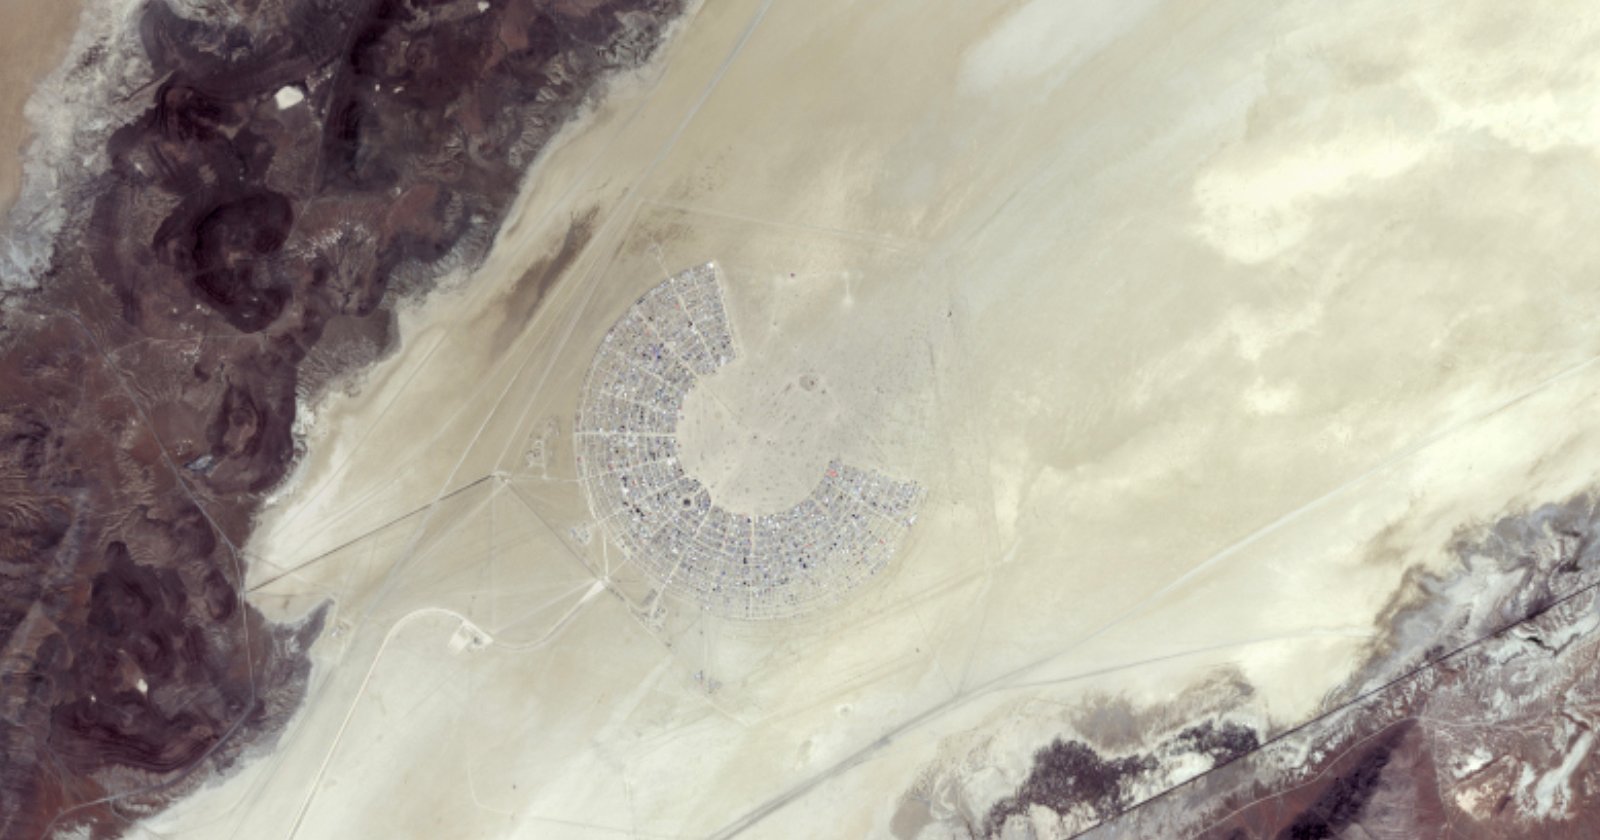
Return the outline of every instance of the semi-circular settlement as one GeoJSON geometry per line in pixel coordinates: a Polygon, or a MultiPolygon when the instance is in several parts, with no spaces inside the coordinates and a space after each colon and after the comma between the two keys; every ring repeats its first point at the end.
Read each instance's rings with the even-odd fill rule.
{"type": "Polygon", "coordinates": [[[913,521],[924,491],[914,482],[894,480],[873,471],[831,460],[808,496],[785,511],[752,515],[724,508],[697,479],[687,474],[678,456],[677,429],[684,400],[697,381],[737,358],[738,350],[722,298],[718,267],[712,262],[673,275],[640,297],[605,335],[594,358],[581,397],[576,429],[578,474],[591,510],[611,542],[662,588],[720,616],[743,619],[767,619],[793,616],[836,600],[884,568],[913,521]]]}

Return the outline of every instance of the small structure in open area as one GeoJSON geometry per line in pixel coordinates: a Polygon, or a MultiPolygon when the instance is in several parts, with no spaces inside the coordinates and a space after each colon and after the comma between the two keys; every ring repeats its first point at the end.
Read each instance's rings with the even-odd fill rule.
{"type": "Polygon", "coordinates": [[[721,616],[745,619],[785,618],[834,601],[884,568],[913,520],[924,491],[916,484],[832,460],[807,497],[784,511],[751,514],[725,509],[680,463],[676,429],[685,397],[698,380],[734,360],[738,351],[722,297],[717,267],[709,263],[680,272],[643,294],[606,334],[593,361],[581,397],[576,428],[577,473],[591,509],[607,535],[635,565],[665,589],[721,616]]]}

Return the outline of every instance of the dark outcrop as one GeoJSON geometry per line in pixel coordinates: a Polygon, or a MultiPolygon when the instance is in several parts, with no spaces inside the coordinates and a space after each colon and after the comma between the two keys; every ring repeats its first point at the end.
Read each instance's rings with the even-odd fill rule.
{"type": "Polygon", "coordinates": [[[1408,599],[1393,606],[1386,618],[1392,635],[1350,682],[1330,697],[1330,710],[1181,785],[1154,795],[1083,835],[1094,838],[1194,837],[1209,840],[1315,840],[1319,838],[1434,837],[1523,840],[1600,837],[1600,768],[1592,722],[1600,712],[1600,684],[1593,667],[1600,654],[1600,506],[1591,492],[1505,517],[1485,528],[1465,528],[1449,548],[1459,562],[1453,573],[1415,576],[1408,599]]]}
{"type": "Polygon", "coordinates": [[[1112,758],[1105,757],[1083,742],[1057,740],[1036,753],[1032,770],[1015,795],[997,802],[987,816],[986,824],[990,833],[997,832],[1012,815],[1026,814],[1031,805],[1042,805],[1057,813],[1067,813],[1079,808],[1086,809],[1097,819],[1107,819],[1121,812],[1128,800],[1126,786],[1130,780],[1154,768],[1156,761],[1148,756],[1140,755],[1112,758]]]}
{"type": "Polygon", "coordinates": [[[1214,766],[1224,764],[1253,751],[1260,746],[1259,737],[1253,729],[1234,722],[1226,722],[1219,727],[1212,721],[1205,722],[1182,730],[1175,740],[1182,751],[1205,754],[1211,759],[1214,766]]]}
{"type": "Polygon", "coordinates": [[[0,808],[0,838],[35,838],[77,824],[105,837],[238,761],[247,747],[270,744],[300,700],[321,612],[292,627],[270,624],[242,599],[244,545],[258,504],[294,465],[296,401],[390,349],[395,296],[423,292],[438,272],[480,260],[529,162],[609,75],[647,60],[680,0],[492,0],[481,8],[477,0],[253,0],[229,5],[226,20],[189,19],[160,1],[143,10],[139,30],[152,67],[144,112],[109,136],[107,169],[77,195],[40,290],[7,298],[0,336],[0,808]],[[291,85],[304,100],[280,109],[275,94],[291,85]]]}

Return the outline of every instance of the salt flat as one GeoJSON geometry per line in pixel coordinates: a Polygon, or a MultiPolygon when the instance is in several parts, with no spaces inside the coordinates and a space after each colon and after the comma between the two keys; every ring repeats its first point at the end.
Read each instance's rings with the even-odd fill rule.
{"type": "MultiPolygon", "coordinates": [[[[317,405],[306,458],[251,545],[254,600],[280,618],[335,601],[310,701],[276,753],[150,824],[151,833],[238,837],[817,837],[937,836],[1017,785],[1031,755],[1100,696],[1178,717],[1225,705],[1271,729],[1303,720],[1372,648],[1407,570],[1442,566],[1455,529],[1583,489],[1598,441],[1582,420],[1600,382],[1599,243],[1571,234],[1600,222],[1591,54],[1596,20],[1473,1],[1443,14],[1382,4],[945,3],[736,0],[705,5],[688,18],[656,66],[621,85],[534,168],[487,264],[402,318],[404,346],[351,392],[317,405]],[[833,609],[772,624],[722,619],[668,599],[601,536],[576,484],[571,422],[600,337],[633,301],[672,272],[711,260],[719,264],[745,357],[730,390],[818,375],[835,402],[808,444],[925,486],[921,515],[888,569],[833,609]]],[[[810,469],[807,457],[772,457],[776,469],[810,469]]]]}
{"type": "Polygon", "coordinates": [[[72,2],[34,4],[14,1],[0,4],[0,73],[0,213],[8,211],[15,200],[22,178],[21,151],[27,140],[28,124],[23,115],[24,105],[35,86],[62,58],[76,28],[79,6],[72,2]]]}

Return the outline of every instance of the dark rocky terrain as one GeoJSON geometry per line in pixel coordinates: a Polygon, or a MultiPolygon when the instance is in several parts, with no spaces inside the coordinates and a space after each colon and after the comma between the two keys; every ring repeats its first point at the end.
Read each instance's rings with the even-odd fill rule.
{"type": "MultiPolygon", "coordinates": [[[[272,742],[301,699],[321,612],[294,626],[272,625],[242,599],[244,545],[257,507],[296,461],[296,402],[383,355],[393,345],[396,296],[423,293],[441,272],[480,260],[529,162],[611,74],[646,61],[680,0],[243,0],[201,19],[156,0],[137,18],[152,77],[132,95],[146,103],[139,116],[109,134],[105,168],[63,199],[67,216],[50,268],[35,289],[0,299],[0,632],[5,640],[0,693],[0,838],[37,838],[73,826],[108,837],[272,742]]],[[[93,49],[78,58],[89,69],[106,55],[93,49]]]]}
{"type": "Polygon", "coordinates": [[[1205,838],[1209,840],[1365,840],[1369,838],[1478,838],[1493,840],[1600,837],[1600,763],[1594,752],[1600,700],[1600,518],[1594,496],[1585,495],[1502,519],[1482,534],[1463,537],[1452,548],[1460,568],[1449,575],[1416,577],[1406,606],[1391,611],[1391,642],[1329,702],[1329,712],[1170,790],[1120,809],[1082,836],[1096,838],[1205,838]]]}
{"type": "Polygon", "coordinates": [[[1070,814],[1092,823],[1112,819],[1129,807],[1135,786],[1147,775],[1179,756],[1202,756],[1215,768],[1258,749],[1259,739],[1254,729],[1229,720],[1220,724],[1208,720],[1179,732],[1152,750],[1125,755],[1103,755],[1087,742],[1057,740],[1034,755],[1032,770],[1015,795],[1004,799],[992,806],[984,821],[984,830],[991,835],[1000,833],[1013,817],[1025,822],[1031,808],[1038,806],[1056,814],[1070,814]]]}
{"type": "MultiPolygon", "coordinates": [[[[1600,711],[1600,500],[1587,493],[1477,526],[1464,526],[1444,549],[1454,562],[1438,573],[1413,572],[1380,620],[1385,628],[1361,669],[1324,699],[1322,713],[1302,724],[1256,731],[1249,685],[1227,675],[1166,705],[1138,709],[1117,698],[1092,699],[1065,724],[1071,733],[1038,750],[1012,793],[984,806],[966,794],[959,773],[1000,765],[1007,752],[989,753],[983,741],[960,757],[955,775],[931,773],[903,799],[897,836],[909,837],[933,815],[927,803],[943,800],[957,807],[941,828],[958,836],[1024,840],[1080,837],[1098,840],[1332,840],[1463,838],[1490,840],[1600,837],[1600,759],[1594,757],[1600,711]]],[[[1374,556],[1392,557],[1393,548],[1381,533],[1368,549],[1374,556]]]]}

